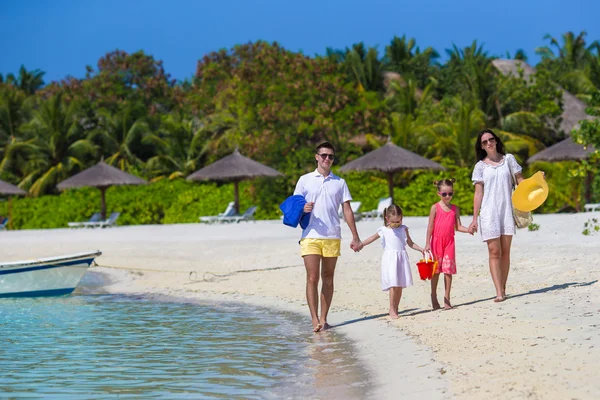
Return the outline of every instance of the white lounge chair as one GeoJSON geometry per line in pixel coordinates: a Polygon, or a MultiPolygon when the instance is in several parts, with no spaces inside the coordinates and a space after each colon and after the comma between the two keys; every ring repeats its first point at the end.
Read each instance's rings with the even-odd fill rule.
{"type": "MultiPolygon", "coordinates": [[[[362,217],[362,213],[361,215],[360,210],[362,203],[363,202],[357,201],[350,201],[350,206],[353,212],[356,221],[360,220],[362,217]]],[[[340,205],[338,212],[339,217],[342,218],[344,217],[343,212],[343,207],[344,206],[340,205]]]]}
{"type": "Polygon", "coordinates": [[[587,203],[589,204],[585,204],[584,207],[585,212],[600,211],[600,203],[587,203]]]}
{"type": "Polygon", "coordinates": [[[88,221],[78,222],[68,222],[68,226],[71,228],[80,228],[85,227],[84,223],[89,222],[99,222],[101,219],[101,213],[97,212],[92,215],[88,221]]]}
{"type": "Polygon", "coordinates": [[[100,227],[98,228],[112,227],[117,225],[116,222],[121,213],[118,212],[112,212],[108,219],[102,221],[92,222],[86,222],[84,223],[84,227],[89,228],[93,228],[100,227]]]}
{"type": "Polygon", "coordinates": [[[391,196],[386,198],[380,198],[377,209],[375,210],[370,211],[362,213],[363,218],[383,218],[383,214],[384,210],[392,204],[392,200],[391,196]]]}
{"type": "Polygon", "coordinates": [[[229,202],[231,203],[228,203],[227,207],[223,213],[221,213],[216,216],[203,216],[199,217],[200,222],[208,223],[212,223],[216,222],[220,219],[218,218],[234,216],[235,214],[235,206],[234,208],[235,203],[233,202],[229,202]]]}
{"type": "Polygon", "coordinates": [[[234,222],[238,223],[242,221],[250,221],[250,220],[254,221],[254,214],[257,208],[257,206],[251,206],[241,215],[227,216],[219,217],[218,220],[220,222],[234,222]]]}

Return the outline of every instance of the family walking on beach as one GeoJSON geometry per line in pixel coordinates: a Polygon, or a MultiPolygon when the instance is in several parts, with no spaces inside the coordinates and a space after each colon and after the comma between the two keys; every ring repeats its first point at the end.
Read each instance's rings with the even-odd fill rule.
{"type": "Polygon", "coordinates": [[[315,156],[317,169],[300,177],[296,185],[293,197],[297,199],[298,219],[303,218],[300,245],[306,271],[306,295],[314,333],[330,328],[327,319],[334,292],[334,276],[337,260],[340,255],[341,229],[338,211],[341,205],[344,217],[352,234],[350,248],[356,252],[377,240],[382,239],[381,284],[382,290],[389,292],[389,317],[398,319],[398,309],[403,289],[413,284],[412,275],[406,245],[422,253],[424,258],[430,252],[437,263],[438,267],[431,280],[431,303],[433,310],[442,308],[437,297],[437,287],[440,274],[444,275],[445,290],[443,309],[452,309],[450,294],[453,276],[457,272],[454,235],[456,231],[472,234],[479,231],[483,241],[487,243],[491,276],[496,290],[495,303],[506,300],[506,285],[510,268],[510,248],[515,229],[511,199],[513,187],[513,176],[518,185],[523,179],[521,173],[522,169],[512,155],[505,152],[501,139],[492,130],[486,129],[478,134],[475,146],[477,161],[471,178],[475,187],[473,220],[467,228],[461,224],[459,208],[451,203],[454,193],[454,179],[445,179],[434,182],[440,200],[431,207],[424,247],[417,245],[410,236],[408,227],[402,224],[403,214],[400,205],[393,204],[386,208],[383,215],[385,224],[371,236],[362,242],[359,236],[350,202],[352,198],[345,180],[333,174],[331,168],[335,158],[335,148],[327,141],[317,146],[315,156]],[[322,285],[320,295],[318,288],[320,279],[322,285]]]}

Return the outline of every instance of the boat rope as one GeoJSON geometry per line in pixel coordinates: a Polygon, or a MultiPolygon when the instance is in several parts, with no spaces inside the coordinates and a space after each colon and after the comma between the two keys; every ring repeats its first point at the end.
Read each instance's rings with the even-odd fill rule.
{"type": "Polygon", "coordinates": [[[119,269],[123,270],[134,271],[170,273],[184,273],[188,274],[188,277],[191,282],[185,283],[188,284],[203,282],[212,282],[242,273],[259,272],[271,271],[304,266],[303,264],[274,267],[240,270],[233,271],[225,274],[219,274],[208,271],[204,272],[203,276],[199,280],[197,271],[181,270],[164,270],[156,269],[138,268],[104,265],[100,265],[94,259],[93,266],[95,267],[119,269]]]}

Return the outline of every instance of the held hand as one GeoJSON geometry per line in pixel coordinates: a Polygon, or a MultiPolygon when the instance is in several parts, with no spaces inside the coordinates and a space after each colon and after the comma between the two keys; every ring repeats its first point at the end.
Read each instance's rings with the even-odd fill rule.
{"type": "Polygon", "coordinates": [[[425,252],[429,252],[430,250],[430,246],[429,244],[425,246],[425,249],[424,247],[422,251],[423,253],[425,252]]]}
{"type": "Polygon", "coordinates": [[[351,242],[350,247],[353,251],[358,252],[359,252],[364,246],[360,240],[361,239],[353,239],[351,242]]]}
{"type": "Polygon", "coordinates": [[[469,233],[474,234],[472,233],[477,232],[478,226],[477,222],[475,221],[473,221],[469,226],[469,233]]]}
{"type": "Polygon", "coordinates": [[[308,213],[312,212],[313,206],[314,206],[314,202],[307,202],[304,206],[303,211],[305,212],[303,213],[308,213]]]}

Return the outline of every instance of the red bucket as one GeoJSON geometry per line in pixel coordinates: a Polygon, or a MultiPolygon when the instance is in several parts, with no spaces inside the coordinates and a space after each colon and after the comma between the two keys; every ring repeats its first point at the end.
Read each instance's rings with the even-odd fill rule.
{"type": "Polygon", "coordinates": [[[428,259],[424,254],[422,259],[417,263],[418,270],[421,280],[431,279],[434,272],[435,263],[431,254],[430,254],[428,259]]]}
{"type": "Polygon", "coordinates": [[[431,279],[432,273],[432,269],[430,263],[423,261],[425,260],[417,262],[418,271],[421,279],[422,280],[431,279]]]}

